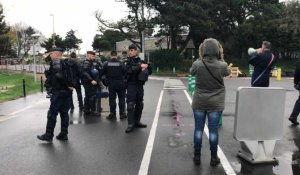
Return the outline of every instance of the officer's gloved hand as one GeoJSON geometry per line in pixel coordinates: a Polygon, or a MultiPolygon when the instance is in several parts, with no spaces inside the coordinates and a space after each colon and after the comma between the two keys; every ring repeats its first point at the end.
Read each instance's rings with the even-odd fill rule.
{"type": "Polygon", "coordinates": [[[101,89],[102,90],[106,87],[104,85],[100,80],[99,86],[101,89]]]}
{"type": "Polygon", "coordinates": [[[51,92],[47,92],[46,98],[51,98],[53,95],[51,92]]]}

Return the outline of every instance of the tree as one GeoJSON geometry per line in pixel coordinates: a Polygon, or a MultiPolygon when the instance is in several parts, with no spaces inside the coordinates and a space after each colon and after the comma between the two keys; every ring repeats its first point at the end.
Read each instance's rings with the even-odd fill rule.
{"type": "Polygon", "coordinates": [[[23,34],[23,40],[24,38],[23,42],[24,40],[22,47],[24,51],[24,57],[27,57],[28,56],[28,52],[30,49],[32,45],[32,35],[36,33],[35,29],[34,29],[30,26],[26,28],[23,34]]]}
{"type": "Polygon", "coordinates": [[[121,32],[114,30],[105,30],[101,36],[100,37],[101,39],[106,40],[110,43],[111,50],[112,48],[113,50],[116,46],[116,42],[121,41],[123,41],[125,38],[122,34],[121,32]]]}
{"type": "Polygon", "coordinates": [[[5,34],[10,30],[10,29],[9,25],[8,27],[4,19],[5,17],[3,14],[3,7],[1,3],[0,5],[0,35],[5,34]]]}
{"type": "Polygon", "coordinates": [[[111,50],[111,43],[108,41],[99,37],[96,35],[94,38],[94,40],[92,44],[93,49],[98,51],[99,52],[104,51],[111,50]]]}
{"type": "Polygon", "coordinates": [[[8,54],[11,49],[11,43],[8,35],[6,34],[8,33],[10,29],[6,24],[5,20],[4,19],[5,16],[3,14],[3,8],[1,4],[0,5],[0,56],[8,55],[8,54]]]}
{"type": "MultiPolygon", "coordinates": [[[[45,48],[47,51],[48,52],[50,51],[53,45],[53,38],[51,37],[49,38],[41,44],[41,47],[45,48]]],[[[56,47],[59,47],[64,49],[65,50],[66,48],[64,40],[59,35],[55,35],[55,43],[56,47]]]]}
{"type": "Polygon", "coordinates": [[[283,9],[280,17],[278,21],[279,23],[280,36],[277,38],[278,44],[278,52],[280,52],[281,56],[285,58],[296,58],[297,56],[297,52],[299,52],[300,44],[300,2],[296,0],[292,0],[287,2],[283,9]]]}
{"type": "Polygon", "coordinates": [[[116,30],[121,32],[123,36],[129,40],[136,45],[143,53],[141,45],[142,41],[142,34],[143,30],[145,32],[145,36],[151,36],[153,32],[153,24],[152,24],[150,19],[151,19],[150,11],[151,10],[143,8],[145,7],[145,0],[124,0],[125,4],[126,3],[129,10],[129,15],[126,17],[115,23],[111,22],[109,22],[106,20],[102,18],[102,12],[97,11],[96,13],[95,11],[95,16],[99,23],[99,29],[102,33],[103,32],[108,29],[116,30]],[[145,9],[147,13],[143,13],[145,9]],[[134,39],[138,38],[139,40],[137,41],[134,39]]]}
{"type": "Polygon", "coordinates": [[[72,49],[78,49],[80,43],[82,43],[82,40],[77,38],[75,35],[75,31],[73,30],[69,30],[71,31],[67,32],[64,42],[65,47],[67,51],[70,51],[72,49]]]}

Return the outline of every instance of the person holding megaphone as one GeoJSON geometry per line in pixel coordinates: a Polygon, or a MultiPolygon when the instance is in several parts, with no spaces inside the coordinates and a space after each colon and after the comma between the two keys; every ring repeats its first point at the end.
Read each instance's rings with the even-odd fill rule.
{"type": "Polygon", "coordinates": [[[271,43],[267,41],[263,41],[262,43],[262,47],[257,49],[251,48],[248,49],[248,53],[250,57],[249,62],[253,67],[254,65],[254,70],[252,75],[251,84],[252,87],[269,87],[270,72],[276,60],[274,56],[271,51],[271,43]]]}

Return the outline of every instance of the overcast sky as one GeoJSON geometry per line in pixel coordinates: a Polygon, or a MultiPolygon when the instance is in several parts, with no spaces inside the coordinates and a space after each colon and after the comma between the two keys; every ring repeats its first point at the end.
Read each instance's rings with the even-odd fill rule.
{"type": "Polygon", "coordinates": [[[65,37],[66,33],[72,29],[76,31],[76,36],[84,41],[81,45],[81,53],[92,49],[91,45],[95,34],[97,33],[97,25],[98,23],[93,13],[97,10],[103,11],[103,18],[113,21],[116,21],[122,18],[128,14],[126,5],[122,2],[115,2],[115,0],[0,0],[0,2],[3,6],[4,10],[5,19],[10,25],[14,25],[16,23],[22,22],[33,27],[41,32],[47,38],[51,37],[53,30],[53,17],[49,15],[54,13],[54,25],[55,33],[60,35],[61,37],[65,37]]]}

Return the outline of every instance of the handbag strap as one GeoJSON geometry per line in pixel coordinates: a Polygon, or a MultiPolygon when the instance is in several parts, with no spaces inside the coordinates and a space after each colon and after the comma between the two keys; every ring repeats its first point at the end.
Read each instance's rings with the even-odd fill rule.
{"type": "Polygon", "coordinates": [[[214,76],[204,61],[202,60],[203,63],[209,73],[218,83],[224,87],[224,83],[222,82],[214,76]]]}

